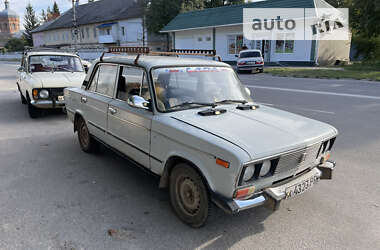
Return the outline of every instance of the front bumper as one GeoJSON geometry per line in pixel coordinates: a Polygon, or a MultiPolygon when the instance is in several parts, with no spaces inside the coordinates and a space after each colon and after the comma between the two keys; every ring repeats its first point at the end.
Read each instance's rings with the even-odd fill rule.
{"type": "Polygon", "coordinates": [[[65,102],[64,101],[48,100],[32,100],[31,103],[34,106],[38,108],[48,109],[51,108],[61,108],[65,106],[65,102]]]}
{"type": "Polygon", "coordinates": [[[249,65],[238,65],[237,68],[239,71],[243,71],[247,70],[248,71],[257,70],[261,70],[265,67],[264,66],[263,64],[253,64],[249,65]]]}
{"type": "Polygon", "coordinates": [[[290,187],[298,183],[302,180],[310,178],[314,176],[322,180],[325,179],[332,179],[332,173],[337,163],[334,162],[329,161],[323,164],[322,164],[308,172],[284,184],[277,186],[267,188],[248,199],[244,200],[235,200],[237,199],[227,200],[219,197],[215,197],[214,202],[226,212],[229,213],[234,214],[239,212],[245,210],[263,205],[273,210],[278,209],[281,201],[286,198],[286,194],[285,190],[290,187]]]}

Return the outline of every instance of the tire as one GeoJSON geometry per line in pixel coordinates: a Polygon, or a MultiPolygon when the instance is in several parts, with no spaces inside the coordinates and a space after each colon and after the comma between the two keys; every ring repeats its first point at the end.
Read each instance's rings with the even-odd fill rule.
{"type": "Polygon", "coordinates": [[[99,147],[99,143],[93,138],[89,132],[87,125],[83,118],[79,118],[77,126],[78,130],[78,138],[80,146],[83,151],[87,153],[94,153],[98,151],[99,147]]]}
{"type": "Polygon", "coordinates": [[[238,69],[237,72],[239,74],[243,73],[242,72],[242,71],[238,69]]]}
{"type": "Polygon", "coordinates": [[[27,102],[26,98],[22,95],[21,91],[19,91],[21,100],[22,105],[23,104],[27,104],[27,102]]]}
{"type": "Polygon", "coordinates": [[[211,203],[207,187],[201,177],[194,168],[185,163],[179,163],[172,171],[170,177],[170,182],[169,186],[170,190],[170,198],[172,207],[179,219],[183,221],[186,224],[194,228],[198,228],[203,226],[211,213],[212,203],[211,203]]]}
{"type": "Polygon", "coordinates": [[[264,69],[260,69],[259,72],[262,73],[264,72],[264,69]]]}
{"type": "Polygon", "coordinates": [[[36,107],[31,104],[31,101],[29,97],[27,97],[28,112],[30,117],[30,118],[35,119],[41,116],[42,111],[40,111],[42,110],[36,107]]]}

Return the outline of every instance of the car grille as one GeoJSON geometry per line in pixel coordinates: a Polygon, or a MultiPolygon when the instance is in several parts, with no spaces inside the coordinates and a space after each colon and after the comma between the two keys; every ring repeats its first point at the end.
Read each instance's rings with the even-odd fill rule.
{"type": "Polygon", "coordinates": [[[286,172],[295,169],[297,173],[303,171],[308,168],[312,167],[318,164],[317,160],[317,156],[321,143],[318,143],[313,145],[306,148],[281,155],[275,171],[276,174],[286,172]]]}
{"type": "Polygon", "coordinates": [[[58,96],[63,96],[64,94],[64,88],[51,88],[50,90],[50,94],[51,98],[57,101],[58,100],[58,96]]]}

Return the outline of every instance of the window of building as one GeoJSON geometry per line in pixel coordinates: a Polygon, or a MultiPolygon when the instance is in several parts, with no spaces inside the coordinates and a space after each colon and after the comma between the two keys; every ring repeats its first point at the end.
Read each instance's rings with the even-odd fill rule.
{"type": "Polygon", "coordinates": [[[238,53],[242,50],[243,44],[243,35],[229,35],[227,38],[228,54],[240,54],[238,53]]]}
{"type": "Polygon", "coordinates": [[[109,28],[107,29],[106,30],[106,34],[109,35],[110,35],[111,31],[109,28]]]}
{"type": "Polygon", "coordinates": [[[125,27],[121,27],[122,36],[124,37],[125,35],[125,27]]]}
{"type": "Polygon", "coordinates": [[[80,31],[81,35],[81,38],[84,39],[84,32],[83,27],[80,31]]]}
{"type": "Polygon", "coordinates": [[[275,51],[277,53],[293,53],[294,51],[294,34],[279,34],[277,37],[275,51]]]}
{"type": "Polygon", "coordinates": [[[206,41],[211,41],[211,37],[207,36],[209,37],[206,37],[206,41]]]}
{"type": "Polygon", "coordinates": [[[203,41],[202,37],[198,37],[198,42],[202,42],[203,41]]]}
{"type": "Polygon", "coordinates": [[[86,36],[88,40],[90,38],[90,34],[89,27],[86,27],[86,36]]]}
{"type": "Polygon", "coordinates": [[[94,38],[98,37],[97,36],[97,29],[95,26],[93,30],[94,38]]]}

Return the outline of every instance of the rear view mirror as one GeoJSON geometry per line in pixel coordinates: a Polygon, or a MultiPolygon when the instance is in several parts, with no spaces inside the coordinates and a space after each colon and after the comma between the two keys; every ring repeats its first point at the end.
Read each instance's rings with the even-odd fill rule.
{"type": "Polygon", "coordinates": [[[128,100],[128,104],[133,107],[143,109],[149,110],[150,103],[140,96],[136,95],[132,95],[128,100]]]}
{"type": "Polygon", "coordinates": [[[87,65],[84,65],[84,70],[87,75],[89,68],[87,65]]]}

